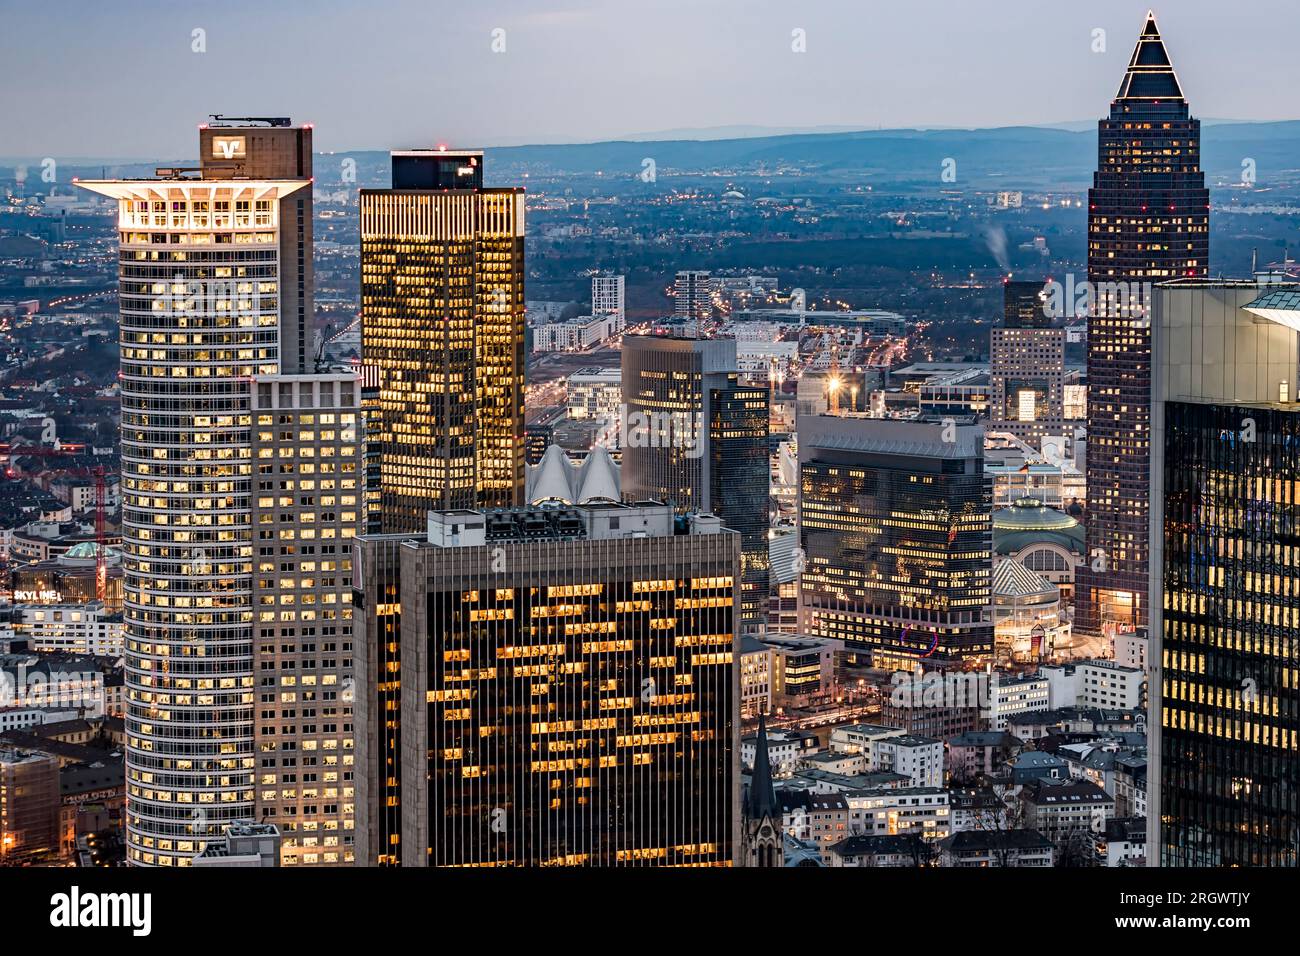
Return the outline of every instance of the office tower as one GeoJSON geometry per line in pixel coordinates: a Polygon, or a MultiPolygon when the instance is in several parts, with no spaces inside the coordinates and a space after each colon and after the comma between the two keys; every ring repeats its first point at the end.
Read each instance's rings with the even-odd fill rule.
{"type": "MultiPolygon", "coordinates": [[[[402,542],[391,549],[400,565],[401,865],[406,866],[539,865],[639,866],[732,864],[737,845],[738,803],[735,672],[739,537],[709,516],[679,517],[667,505],[604,505],[429,513],[427,538],[402,542]]],[[[384,694],[372,686],[359,694],[359,706],[384,706],[384,694]]],[[[367,583],[375,576],[368,554],[361,559],[367,583]]],[[[386,543],[361,542],[362,549],[381,549],[386,543]]]]}
{"type": "Polygon", "coordinates": [[[991,403],[989,429],[1010,433],[1034,444],[1045,435],[1064,434],[1063,410],[1065,334],[1063,328],[1052,328],[1046,312],[1047,298],[1044,282],[1009,282],[1004,283],[1004,318],[1001,326],[995,326],[991,332],[990,367],[991,403]]]}
{"type": "Polygon", "coordinates": [[[438,149],[392,152],[392,189],[361,190],[362,359],[379,370],[380,450],[382,531],[396,533],[422,530],[429,508],[503,507],[521,503],[524,486],[524,190],[483,188],[482,152],[438,149]]]}
{"type": "Polygon", "coordinates": [[[1156,289],[1153,316],[1152,478],[1149,689],[1149,864],[1169,866],[1296,866],[1300,783],[1300,693],[1296,680],[1300,658],[1296,638],[1300,567],[1294,527],[1300,482],[1300,405],[1295,402],[1300,285],[1268,284],[1261,282],[1188,280],[1156,289]]]}
{"type": "Polygon", "coordinates": [[[622,351],[623,426],[621,479],[624,501],[656,500],[671,504],[679,513],[704,512],[719,515],[727,527],[741,533],[743,562],[742,631],[762,630],[767,614],[769,557],[768,550],[770,465],[768,455],[769,396],[765,388],[740,384],[734,340],[681,338],[660,336],[625,336],[622,351]]]}
{"type": "Polygon", "coordinates": [[[768,536],[770,526],[769,391],[762,386],[739,385],[729,377],[727,384],[711,390],[708,451],[711,460],[709,466],[709,507],[722,518],[727,527],[740,533],[742,542],[741,599],[740,626],[745,634],[766,630],[770,597],[770,561],[768,536]]]}
{"type": "Polygon", "coordinates": [[[610,315],[615,316],[616,320],[613,331],[617,333],[622,331],[626,324],[625,296],[624,291],[625,279],[623,275],[600,274],[592,276],[592,312],[593,316],[610,315]]]}
{"type": "Polygon", "coordinates": [[[368,534],[378,534],[382,532],[382,474],[380,450],[381,446],[382,424],[380,405],[379,372],[375,366],[358,363],[362,415],[364,422],[364,436],[363,449],[365,473],[365,512],[364,531],[368,534]]]}
{"type": "Polygon", "coordinates": [[[679,317],[697,321],[712,319],[713,305],[712,299],[714,286],[710,271],[683,270],[676,273],[674,284],[674,314],[679,317]]]}
{"type": "MultiPolygon", "coordinates": [[[[84,181],[78,185],[119,201],[124,626],[126,690],[127,857],[135,865],[185,866],[231,824],[256,813],[263,749],[284,705],[259,707],[263,679],[276,676],[283,702],[290,675],[276,668],[303,653],[298,638],[314,627],[305,602],[289,607],[275,597],[280,567],[306,556],[297,531],[310,511],[296,501],[281,524],[279,473],[265,474],[262,466],[292,464],[323,481],[325,459],[294,461],[288,450],[310,444],[321,452],[335,441],[308,439],[276,414],[269,441],[264,438],[262,387],[273,383],[275,396],[307,367],[311,290],[311,130],[273,119],[268,126],[211,125],[200,129],[200,168],[163,170],[154,180],[84,181]],[[292,651],[267,653],[258,632],[269,628],[285,636],[292,651]],[[253,567],[275,563],[277,584],[267,589],[253,567]],[[260,505],[269,481],[277,501],[272,512],[260,505]],[[261,615],[279,606],[274,629],[261,615]],[[291,433],[280,458],[280,433],[291,433]]],[[[349,812],[344,802],[307,801],[305,788],[296,827],[345,834],[349,812]]],[[[342,714],[335,733],[296,723],[289,739],[278,739],[277,753],[306,753],[308,741],[344,737],[342,714]]],[[[303,594],[340,611],[351,582],[343,572],[303,594]]],[[[356,530],[322,518],[341,538],[356,530]]],[[[324,769],[302,771],[317,777],[324,792],[324,769]]]]}
{"type": "Polygon", "coordinates": [[[356,733],[356,863],[371,866],[395,866],[401,864],[401,701],[400,697],[401,587],[401,551],[406,544],[419,541],[421,536],[410,534],[366,535],[354,541],[354,605],[357,633],[354,667],[357,676],[354,705],[356,733]]]}
{"type": "Polygon", "coordinates": [[[534,423],[526,426],[525,435],[525,460],[527,465],[531,467],[540,463],[547,450],[552,444],[554,436],[554,428],[551,424],[534,423]]]}
{"type": "Polygon", "coordinates": [[[257,474],[251,512],[256,566],[253,581],[257,759],[255,819],[277,825],[282,839],[282,866],[352,864],[353,858],[354,798],[352,539],[365,520],[363,440],[359,385],[353,373],[254,377],[252,389],[252,457],[257,474]]]}
{"type": "Polygon", "coordinates": [[[846,650],[871,658],[875,666],[911,670],[916,666],[943,667],[991,656],[994,631],[990,616],[992,482],[983,472],[983,428],[972,419],[885,419],[801,415],[798,424],[801,485],[799,523],[805,561],[800,590],[800,632],[844,641],[846,650]]]}
{"type": "Polygon", "coordinates": [[[1099,164],[1088,199],[1088,276],[1093,297],[1088,320],[1087,562],[1079,568],[1075,627],[1088,634],[1146,625],[1149,470],[1150,336],[1150,284],[1181,277],[1205,277],[1208,273],[1208,194],[1200,164],[1200,126],[1190,113],[1153,17],[1149,15],[1108,118],[1099,122],[1099,164]]]}

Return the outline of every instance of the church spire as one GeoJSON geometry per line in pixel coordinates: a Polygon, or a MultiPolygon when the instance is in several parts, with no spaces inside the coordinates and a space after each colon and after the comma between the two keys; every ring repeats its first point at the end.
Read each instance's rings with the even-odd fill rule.
{"type": "Polygon", "coordinates": [[[1158,100],[1181,101],[1185,99],[1156,24],[1154,12],[1149,10],[1145,24],[1139,38],[1116,99],[1121,100],[1158,100]]]}
{"type": "Polygon", "coordinates": [[[764,717],[760,712],[755,751],[754,765],[749,792],[748,818],[756,822],[766,816],[774,818],[779,817],[772,777],[768,747],[768,741],[764,717]]]}

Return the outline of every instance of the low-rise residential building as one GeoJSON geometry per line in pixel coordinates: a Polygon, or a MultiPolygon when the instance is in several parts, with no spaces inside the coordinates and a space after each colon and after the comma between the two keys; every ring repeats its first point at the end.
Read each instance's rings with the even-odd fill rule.
{"type": "Polygon", "coordinates": [[[844,792],[849,812],[849,829],[852,834],[874,835],[917,834],[927,840],[938,840],[947,836],[951,830],[950,808],[948,791],[941,787],[898,787],[844,792]]]}
{"type": "Polygon", "coordinates": [[[1052,867],[1054,858],[1054,846],[1051,840],[1039,832],[1029,829],[994,829],[990,830],[967,830],[954,833],[940,844],[941,865],[945,867],[970,868],[991,867],[1052,867]]]}
{"type": "Polygon", "coordinates": [[[1090,781],[1080,780],[1059,781],[1053,780],[1041,780],[1023,788],[1020,795],[1023,806],[1025,827],[1039,831],[1059,847],[1073,835],[1100,833],[1113,816],[1114,800],[1101,788],[1090,781]]]}
{"type": "Polygon", "coordinates": [[[1102,833],[1097,836],[1097,856],[1100,863],[1108,867],[1141,867],[1146,865],[1147,820],[1143,817],[1117,817],[1108,821],[1102,833]]]}
{"type": "MultiPolygon", "coordinates": [[[[821,750],[821,744],[816,734],[811,732],[785,729],[767,730],[769,761],[775,776],[787,776],[795,769],[800,766],[805,758],[821,750]]],[[[757,734],[741,739],[741,762],[746,768],[753,767],[757,743],[757,734]]]]}
{"type": "Polygon", "coordinates": [[[872,771],[889,771],[906,775],[912,787],[941,787],[944,778],[943,743],[938,739],[913,735],[880,739],[873,748],[873,764],[867,768],[872,771]]]}
{"type": "Polygon", "coordinates": [[[1045,780],[1052,781],[1065,781],[1071,778],[1068,761],[1053,754],[1041,751],[1024,751],[1015,756],[1010,762],[1013,785],[1021,786],[1045,780]]]}
{"type": "Polygon", "coordinates": [[[872,750],[875,742],[887,738],[904,736],[906,732],[900,728],[871,724],[849,724],[833,728],[829,740],[829,749],[835,752],[850,753],[866,753],[869,764],[872,759],[872,750]]]}
{"type": "Polygon", "coordinates": [[[1111,660],[1085,660],[1077,662],[1080,681],[1079,706],[1112,709],[1130,710],[1144,708],[1146,699],[1145,688],[1145,669],[1134,666],[1127,666],[1111,660]]]}
{"type": "Polygon", "coordinates": [[[1034,711],[1046,711],[1049,707],[1049,683],[1046,677],[1037,675],[1012,676],[995,674],[990,681],[985,721],[989,730],[1002,731],[1006,729],[1008,720],[1012,715],[1034,711]]]}
{"type": "Polygon", "coordinates": [[[101,602],[80,605],[44,605],[16,606],[11,613],[11,621],[16,637],[25,637],[31,650],[39,652],[59,652],[110,657],[120,657],[123,652],[123,619],[121,613],[109,613],[101,602]]]}
{"type": "Polygon", "coordinates": [[[912,835],[854,835],[830,847],[829,867],[912,867],[924,865],[932,857],[932,846],[912,835]]]}
{"type": "Polygon", "coordinates": [[[947,768],[950,778],[955,781],[970,781],[981,775],[991,774],[1017,754],[1023,743],[1011,733],[1004,731],[970,731],[950,738],[947,743],[947,768]]]}

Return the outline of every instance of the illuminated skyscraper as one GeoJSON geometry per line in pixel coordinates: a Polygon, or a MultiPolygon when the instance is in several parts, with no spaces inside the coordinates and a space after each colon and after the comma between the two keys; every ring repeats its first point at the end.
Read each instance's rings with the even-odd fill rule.
{"type": "Polygon", "coordinates": [[[741,628],[745,631],[761,630],[766,622],[769,586],[768,548],[770,473],[768,442],[769,396],[766,388],[740,384],[734,339],[625,336],[622,349],[623,425],[622,490],[624,501],[656,500],[671,504],[679,513],[706,512],[720,516],[727,527],[742,534],[743,575],[741,628]]]}
{"type": "Polygon", "coordinates": [[[1300,550],[1294,529],[1300,505],[1300,405],[1295,402],[1300,285],[1244,281],[1187,280],[1156,289],[1153,314],[1151,613],[1148,840],[1150,864],[1169,866],[1296,866],[1300,803],[1300,657],[1296,637],[1300,622],[1300,550]]]}
{"type": "Polygon", "coordinates": [[[1192,118],[1153,17],[1149,14],[1108,118],[1099,122],[1099,164],[1088,199],[1088,276],[1093,295],[1088,321],[1087,561],[1078,571],[1075,626],[1085,633],[1146,624],[1147,573],[1151,364],[1149,303],[1152,283],[1208,275],[1209,197],[1200,163],[1200,125],[1192,118]]]}
{"type": "Polygon", "coordinates": [[[949,666],[993,654],[993,627],[990,616],[992,481],[983,474],[983,428],[971,419],[876,419],[857,416],[801,415],[798,422],[800,469],[800,540],[804,556],[799,603],[800,631],[805,634],[843,640],[847,650],[860,653],[879,667],[949,666]]]}
{"type": "Polygon", "coordinates": [[[276,806],[294,805],[296,828],[321,833],[319,862],[346,862],[351,813],[342,764],[307,763],[308,753],[349,750],[350,711],[328,688],[346,672],[351,579],[343,567],[300,588],[301,559],[323,562],[326,536],[340,544],[354,532],[341,508],[320,510],[325,498],[356,494],[341,484],[360,460],[359,444],[342,440],[348,376],[335,376],[317,436],[297,409],[290,414],[280,399],[287,387],[297,403],[319,401],[328,376],[304,376],[311,305],[311,131],[283,120],[243,127],[218,123],[200,129],[200,171],[162,170],[158,179],[78,183],[119,201],[123,541],[128,859],[134,864],[184,866],[233,821],[254,817],[259,779],[285,780],[284,768],[321,787],[275,798],[276,806]],[[338,649],[329,667],[301,643],[328,642],[338,649]],[[328,440],[324,413],[339,418],[328,440]]]}
{"type": "Polygon", "coordinates": [[[362,541],[363,619],[390,620],[394,598],[400,597],[400,761],[385,761],[391,685],[362,687],[359,699],[360,721],[380,738],[380,753],[361,762],[381,779],[368,781],[368,807],[381,817],[365,830],[387,844],[366,855],[391,854],[392,839],[382,837],[390,807],[387,776],[400,773],[401,866],[558,865],[620,866],[729,865],[734,861],[738,815],[736,663],[739,537],[712,517],[678,517],[666,505],[606,505],[430,513],[424,539],[362,541]],[[381,576],[394,582],[390,589],[371,591],[368,583],[381,576]],[[382,709],[373,721],[366,708],[382,709]]]}
{"type": "Polygon", "coordinates": [[[381,523],[384,532],[422,531],[428,509],[506,507],[522,503],[525,483],[523,399],[524,371],[524,190],[483,188],[482,151],[401,150],[392,154],[392,189],[361,191],[362,361],[379,372],[381,523]]]}

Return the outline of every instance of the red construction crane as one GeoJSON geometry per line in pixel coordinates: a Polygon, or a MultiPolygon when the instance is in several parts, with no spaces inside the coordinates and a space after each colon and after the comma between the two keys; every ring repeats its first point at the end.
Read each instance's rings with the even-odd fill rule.
{"type": "Polygon", "coordinates": [[[96,510],[95,519],[96,541],[96,593],[98,601],[105,602],[107,592],[107,581],[105,519],[106,486],[104,465],[100,464],[94,468],[96,510]]]}

